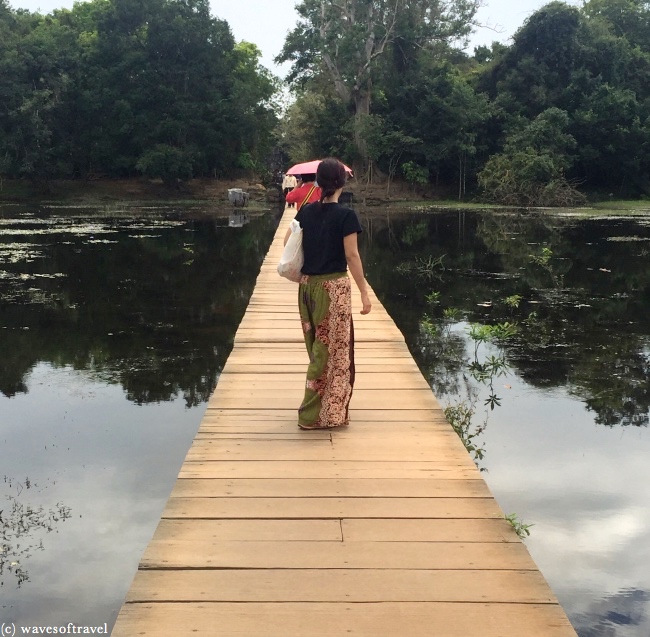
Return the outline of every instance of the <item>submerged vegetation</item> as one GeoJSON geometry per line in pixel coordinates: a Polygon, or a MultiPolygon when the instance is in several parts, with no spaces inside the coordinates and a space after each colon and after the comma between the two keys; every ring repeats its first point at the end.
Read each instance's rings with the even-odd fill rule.
{"type": "Polygon", "coordinates": [[[44,550],[42,535],[56,530],[57,524],[71,518],[71,509],[60,502],[50,509],[23,501],[25,495],[37,486],[28,479],[21,483],[5,476],[4,485],[9,491],[4,497],[0,510],[0,587],[5,585],[5,577],[11,574],[19,587],[30,579],[25,563],[35,551],[44,550]]]}
{"type": "MultiPolygon", "coordinates": [[[[495,379],[507,375],[510,369],[505,353],[501,348],[495,353],[484,353],[481,348],[487,343],[498,344],[506,341],[514,336],[518,330],[516,325],[506,322],[493,325],[473,323],[467,327],[467,333],[473,345],[473,356],[469,359],[461,359],[466,368],[462,371],[465,376],[465,396],[455,395],[455,401],[445,406],[444,411],[446,418],[463,443],[467,450],[481,469],[479,461],[483,460],[485,452],[483,442],[479,443],[479,438],[488,425],[489,412],[501,405],[501,398],[497,396],[494,384],[495,379]],[[476,409],[478,389],[468,381],[468,377],[487,389],[488,393],[484,401],[484,407],[489,407],[489,411],[485,411],[481,420],[477,421],[476,409]]],[[[437,328],[425,314],[422,321],[422,329],[433,331],[437,328]]],[[[450,312],[443,315],[443,320],[450,323],[450,312]]],[[[449,331],[445,337],[449,338],[449,331]]]]}

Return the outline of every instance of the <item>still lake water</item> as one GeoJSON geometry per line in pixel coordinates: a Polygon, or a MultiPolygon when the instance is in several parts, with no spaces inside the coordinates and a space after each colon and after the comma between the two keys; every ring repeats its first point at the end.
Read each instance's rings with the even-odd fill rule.
{"type": "MultiPolygon", "coordinates": [[[[248,224],[229,224],[228,212],[194,206],[147,208],[115,206],[102,210],[7,206],[0,208],[0,479],[1,530],[6,534],[0,556],[0,623],[112,625],[217,381],[277,222],[275,214],[252,214],[248,224]]],[[[582,637],[648,637],[650,630],[650,440],[650,217],[581,219],[577,216],[439,212],[361,214],[365,230],[362,248],[370,282],[405,335],[412,352],[443,405],[474,400],[476,423],[489,423],[480,437],[486,481],[504,510],[533,526],[526,544],[582,637]],[[473,380],[467,366],[493,356],[505,362],[508,374],[494,378],[491,386],[500,403],[492,412],[483,406],[489,387],[473,380]],[[469,324],[517,323],[519,331],[505,342],[482,344],[475,355],[469,324]]]]}

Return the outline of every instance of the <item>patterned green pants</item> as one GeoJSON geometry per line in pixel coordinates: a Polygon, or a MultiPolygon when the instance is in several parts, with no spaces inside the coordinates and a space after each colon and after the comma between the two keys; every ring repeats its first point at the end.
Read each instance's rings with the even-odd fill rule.
{"type": "Polygon", "coordinates": [[[302,276],[299,287],[299,307],[304,337],[310,362],[308,367],[304,399],[299,409],[299,425],[307,428],[329,428],[348,425],[349,419],[348,411],[355,377],[354,358],[354,340],[351,310],[351,283],[346,273],[334,273],[325,275],[302,276]]]}

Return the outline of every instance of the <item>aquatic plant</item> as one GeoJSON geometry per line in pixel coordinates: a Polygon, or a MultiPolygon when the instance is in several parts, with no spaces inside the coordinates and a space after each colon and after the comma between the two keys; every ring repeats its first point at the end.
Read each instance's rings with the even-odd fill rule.
{"type": "MultiPolygon", "coordinates": [[[[468,400],[457,402],[444,408],[444,413],[449,423],[460,439],[468,452],[473,458],[478,467],[479,461],[483,459],[485,451],[483,442],[479,444],[477,439],[484,431],[487,425],[487,419],[478,425],[474,423],[475,409],[475,403],[468,400]]],[[[486,469],[479,467],[482,472],[486,469]]]]}
{"type": "Polygon", "coordinates": [[[517,514],[513,513],[505,516],[505,520],[510,524],[520,539],[524,539],[530,535],[530,528],[535,524],[526,524],[521,520],[519,520],[517,514]]]}
{"type": "Polygon", "coordinates": [[[23,561],[29,558],[35,550],[44,550],[42,538],[35,537],[40,532],[48,533],[54,531],[57,524],[71,517],[71,509],[61,503],[57,503],[53,508],[46,509],[42,506],[35,507],[20,500],[24,492],[37,486],[27,478],[24,483],[19,483],[5,476],[3,481],[14,493],[5,494],[5,500],[8,505],[0,510],[0,587],[5,585],[4,572],[11,574],[16,578],[18,588],[29,579],[29,574],[23,565],[23,561]]]}
{"type": "Polygon", "coordinates": [[[438,291],[432,291],[426,295],[425,299],[428,305],[434,306],[439,304],[440,302],[441,293],[438,291]]]}
{"type": "Polygon", "coordinates": [[[488,387],[489,393],[484,404],[493,410],[495,406],[500,406],[500,399],[496,394],[494,388],[494,379],[508,374],[509,367],[504,354],[486,356],[483,360],[479,360],[479,347],[486,342],[502,342],[514,336],[518,331],[518,325],[507,322],[492,325],[471,324],[468,329],[470,337],[474,342],[474,360],[469,363],[469,372],[474,379],[488,387]]]}

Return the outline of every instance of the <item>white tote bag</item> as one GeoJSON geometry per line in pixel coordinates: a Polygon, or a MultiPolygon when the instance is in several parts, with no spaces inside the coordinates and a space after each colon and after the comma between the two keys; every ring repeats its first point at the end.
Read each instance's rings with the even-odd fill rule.
{"type": "Polygon", "coordinates": [[[301,271],[304,261],[302,242],[303,236],[302,228],[300,226],[299,222],[294,219],[290,224],[291,234],[284,248],[283,254],[277,267],[278,274],[283,277],[295,282],[299,282],[302,275],[301,271]]]}

